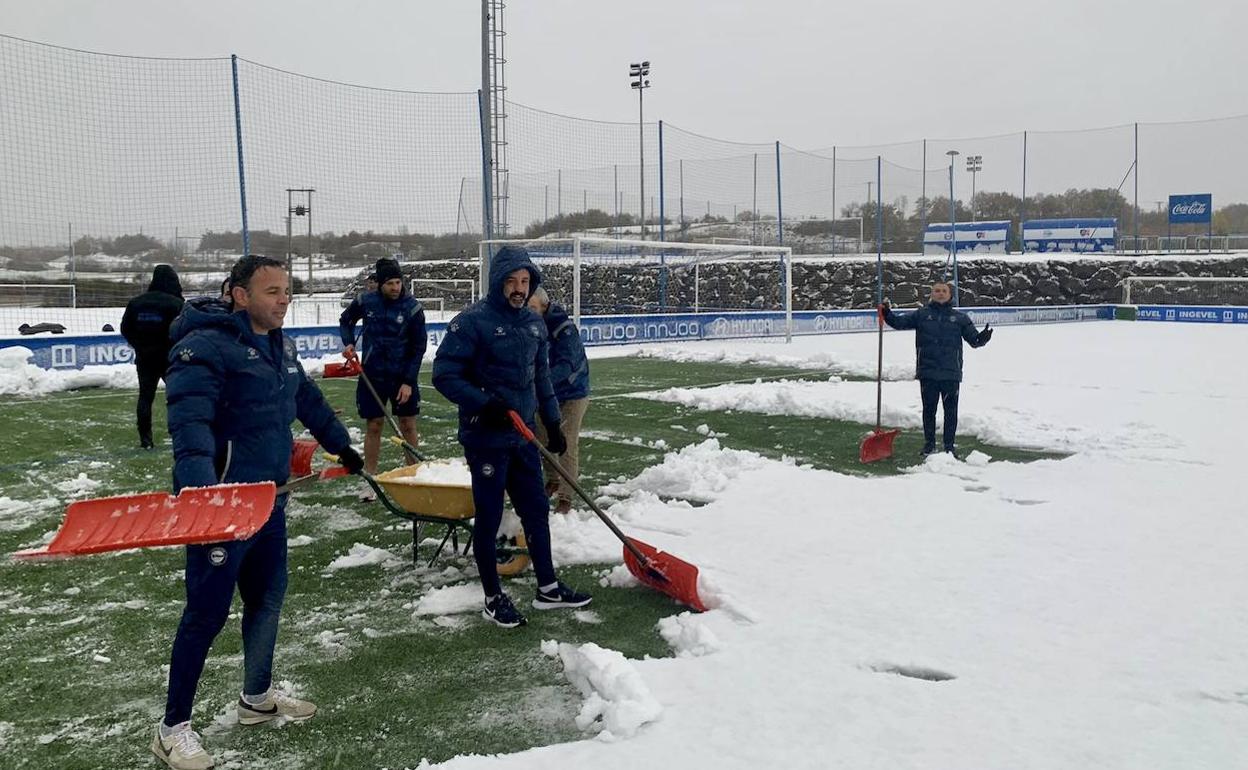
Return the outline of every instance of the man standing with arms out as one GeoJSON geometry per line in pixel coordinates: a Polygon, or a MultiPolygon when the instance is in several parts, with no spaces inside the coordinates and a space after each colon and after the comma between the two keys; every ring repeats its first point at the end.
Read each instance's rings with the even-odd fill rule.
{"type": "Polygon", "coordinates": [[[171,266],[162,264],[155,267],[148,290],[128,301],[120,326],[121,334],[135,351],[135,363],[138,375],[139,392],[136,410],[137,424],[141,448],[154,449],[152,434],[152,408],[159,380],[166,376],[170,346],[170,327],[181,311],[183,304],[182,289],[177,274],[171,266]]]}
{"type": "MultiPolygon", "coordinates": [[[[280,485],[288,479],[292,446],[290,423],[297,418],[352,472],[359,472],[364,462],[349,444],[349,435],[299,362],[294,344],[281,331],[289,300],[289,281],[282,261],[250,254],[234,265],[229,278],[233,313],[191,310],[182,317],[170,357],[167,398],[174,457],[174,490],[218,484],[270,481],[280,485]]],[[[190,724],[194,696],[210,646],[226,622],[236,587],[243,601],[242,626],[245,682],[236,708],[240,724],[255,725],[281,717],[300,721],[315,715],[316,706],[271,689],[271,671],[280,614],[287,583],[286,494],[280,495],[267,523],[248,540],[186,546],[186,603],[172,648],[166,710],[151,742],[152,753],[177,770],[202,770],[214,764],[190,724]]]]}
{"type": "Polygon", "coordinates": [[[581,607],[590,603],[591,597],[559,583],[552,563],[549,526],[549,500],[543,489],[540,455],[536,447],[524,440],[511,424],[509,410],[515,410],[532,430],[537,412],[549,435],[548,449],[558,455],[567,449],[560,427],[560,414],[550,379],[545,324],[526,304],[542,277],[524,249],[504,246],[491,260],[487,296],[453,318],[434,359],[433,382],[438,391],[459,407],[459,436],[471,473],[474,504],[473,550],[485,595],[484,617],[507,629],[527,623],[501,588],[496,561],[496,539],[503,512],[503,496],[506,491],[522,523],[539,588],[531,606],[539,610],[581,607]]]}
{"type": "Polygon", "coordinates": [[[916,378],[920,380],[924,436],[923,455],[935,453],[935,415],[938,401],[943,404],[943,451],[956,455],[955,439],[958,417],[958,403],[963,364],[962,342],[978,349],[987,344],[994,333],[989,324],[978,333],[968,315],[952,306],[950,284],[943,282],[933,283],[929,304],[912,312],[894,313],[886,300],[880,307],[886,324],[895,329],[912,329],[916,331],[916,378]]]}
{"type": "MultiPolygon", "coordinates": [[[[528,306],[544,318],[549,340],[550,375],[562,420],[559,425],[568,445],[560,460],[563,469],[574,479],[579,480],[579,433],[588,404],[589,386],[589,365],[579,331],[562,306],[551,302],[545,289],[538,285],[529,301],[528,306]]],[[[543,457],[547,494],[557,494],[555,513],[564,514],[570,512],[574,490],[543,457]]],[[[536,434],[544,444],[547,440],[545,427],[539,424],[536,434]]]]}
{"type": "MultiPolygon", "coordinates": [[[[391,405],[405,441],[416,447],[419,438],[416,423],[419,406],[418,376],[427,344],[425,317],[421,304],[407,293],[398,262],[383,258],[376,262],[377,289],[353,300],[340,317],[340,334],[346,356],[354,355],[356,340],[354,326],[363,318],[364,351],[361,357],[364,373],[382,399],[391,405]]],[[[361,378],[357,383],[356,397],[358,413],[367,422],[364,446],[365,470],[374,475],[377,469],[385,411],[361,378]]],[[[375,493],[366,485],[361,493],[361,499],[372,500],[375,493]]]]}

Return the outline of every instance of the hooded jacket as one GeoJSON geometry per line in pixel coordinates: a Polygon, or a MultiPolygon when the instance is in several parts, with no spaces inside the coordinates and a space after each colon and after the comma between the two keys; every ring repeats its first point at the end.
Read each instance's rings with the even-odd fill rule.
{"type": "MultiPolygon", "coordinates": [[[[175,490],[227,482],[287,481],[292,448],[291,422],[297,418],[328,451],[336,453],[350,444],[349,435],[314,383],[307,376],[298,359],[294,344],[278,329],[261,336],[253,331],[246,311],[223,312],[224,304],[219,302],[202,310],[189,305],[177,324],[166,378],[169,428],[174,452],[173,482],[175,490]]],[[[283,496],[277,506],[285,506],[283,496]]]]}
{"type": "Polygon", "coordinates": [[[563,307],[551,302],[544,317],[548,332],[550,365],[550,376],[557,400],[561,403],[587,397],[590,393],[588,360],[578,329],[563,307]]]}
{"type": "Polygon", "coordinates": [[[962,345],[964,341],[975,349],[986,343],[980,341],[978,332],[967,314],[953,307],[951,302],[939,303],[932,301],[926,306],[911,312],[897,313],[887,309],[883,320],[892,328],[901,330],[916,329],[916,378],[949,381],[962,381],[963,355],[962,345]]]}
{"type": "Polygon", "coordinates": [[[371,377],[399,378],[402,383],[412,386],[414,397],[418,398],[418,377],[427,345],[425,314],[421,305],[404,287],[398,298],[392,301],[386,298],[379,289],[365,294],[353,301],[340,316],[340,336],[344,346],[356,344],[354,326],[363,318],[363,348],[359,351],[366,373],[371,377]]]}
{"type": "Polygon", "coordinates": [[[490,267],[487,296],[452,318],[436,354],[433,369],[433,383],[437,390],[459,407],[459,439],[466,449],[513,447],[525,440],[513,429],[481,425],[477,418],[492,394],[505,402],[533,429],[538,411],[546,424],[557,424],[561,416],[550,378],[546,327],[541,317],[526,306],[514,309],[503,294],[503,284],[509,273],[526,268],[530,274],[530,292],[541,283],[541,275],[524,250],[506,246],[494,256],[490,267]]]}
{"type": "Polygon", "coordinates": [[[135,351],[138,358],[159,361],[166,358],[171,344],[169,333],[170,326],[181,310],[183,304],[182,287],[174,269],[168,265],[156,265],[147,291],[128,301],[120,326],[121,334],[135,351]]]}

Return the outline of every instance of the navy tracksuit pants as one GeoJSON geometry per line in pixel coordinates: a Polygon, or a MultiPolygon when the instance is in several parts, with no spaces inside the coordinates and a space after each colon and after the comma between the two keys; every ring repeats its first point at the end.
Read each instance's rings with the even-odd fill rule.
{"type": "Polygon", "coordinates": [[[545,492],[539,451],[531,443],[500,449],[465,449],[465,456],[471,472],[474,504],[473,551],[486,597],[502,592],[497,570],[496,540],[502,517],[504,491],[509,497],[523,527],[529,553],[539,586],[549,585],[557,580],[552,562],[549,526],[549,499],[545,492]]]}
{"type": "Polygon", "coordinates": [[[960,382],[955,380],[920,379],[925,447],[935,447],[935,421],[937,404],[942,403],[943,419],[943,448],[948,449],[954,448],[958,418],[958,405],[960,382]]]}
{"type": "Polygon", "coordinates": [[[226,623],[236,587],[243,601],[242,630],[244,654],[244,693],[251,695],[264,693],[269,689],[279,618],[287,584],[287,538],[283,496],[267,522],[256,534],[246,540],[186,547],[186,603],[172,648],[168,693],[164,723],[170,727],[190,719],[195,692],[211,645],[226,623]]]}

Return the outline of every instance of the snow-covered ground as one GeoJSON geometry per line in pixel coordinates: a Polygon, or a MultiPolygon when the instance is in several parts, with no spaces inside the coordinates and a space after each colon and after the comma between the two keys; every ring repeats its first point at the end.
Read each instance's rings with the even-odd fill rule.
{"type": "MultiPolygon", "coordinates": [[[[1241,432],[1248,423],[1248,368],[1243,331],[1234,328],[1107,323],[1002,329],[987,348],[969,352],[962,398],[966,429],[998,442],[1073,452],[1071,458],[1023,464],[937,456],[900,478],[862,478],[766,459],[712,439],[668,455],[663,464],[604,490],[624,530],[701,566],[712,612],[668,619],[659,630],[681,653],[674,659],[625,661],[597,648],[545,644],[587,699],[581,721],[606,728],[600,739],[540,748],[512,756],[455,758],[440,767],[973,768],[1232,768],[1248,758],[1248,569],[1243,552],[1248,526],[1241,432]],[[710,501],[697,508],[669,496],[710,501]]],[[[816,383],[773,382],[653,394],[699,407],[867,419],[874,388],[835,379],[816,383]]],[[[807,358],[817,366],[854,371],[870,367],[875,340],[872,335],[835,335],[782,344],[737,342],[648,347],[646,355],[763,361],[807,358]]],[[[562,561],[619,559],[619,547],[590,514],[576,514],[553,528],[562,561]]],[[[917,383],[887,383],[888,419],[914,429],[917,383]]],[[[913,359],[910,334],[886,337],[889,371],[903,374],[913,359]]]]}
{"type": "MultiPolygon", "coordinates": [[[[962,402],[963,429],[995,443],[1069,452],[1069,458],[1021,464],[972,455],[965,463],[937,455],[899,477],[866,478],[769,459],[735,445],[730,431],[668,453],[661,463],[598,491],[623,530],[702,567],[701,593],[712,611],[668,617],[656,629],[678,654],[668,659],[628,660],[615,651],[546,639],[532,651],[556,661],[585,700],[577,721],[594,738],[505,756],[462,756],[439,768],[904,768],[945,769],[1236,768],[1248,757],[1248,515],[1242,432],[1248,424],[1248,363],[1242,327],[1099,322],[1000,329],[986,349],[967,350],[962,402]]],[[[694,343],[591,349],[591,357],[637,354],[666,359],[772,363],[825,373],[815,381],[773,380],[646,393],[691,407],[873,421],[874,385],[841,378],[874,372],[875,335],[847,334],[779,341],[694,343]]],[[[911,333],[891,332],[886,337],[885,422],[916,431],[919,412],[911,333]]],[[[556,558],[561,563],[620,563],[620,545],[589,511],[552,519],[556,558]]],[[[468,590],[447,590],[424,597],[418,611],[449,623],[477,608],[468,590]]],[[[0,360],[0,392],[39,393],[28,365],[0,360]]],[[[384,555],[360,545],[334,568],[384,569],[384,555]]],[[[602,571],[601,580],[618,584],[632,580],[622,566],[602,571]]]]}

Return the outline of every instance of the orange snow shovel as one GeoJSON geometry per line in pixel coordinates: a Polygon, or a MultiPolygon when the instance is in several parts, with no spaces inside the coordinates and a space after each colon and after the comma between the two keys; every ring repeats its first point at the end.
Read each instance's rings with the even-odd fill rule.
{"type": "Polygon", "coordinates": [[[588,495],[562,466],[555,455],[542,445],[517,412],[509,409],[509,415],[516,430],[528,441],[533,444],[580,497],[624,545],[623,559],[628,569],[638,581],[699,612],[707,611],[707,607],[698,595],[697,587],[698,567],[636,539],[627,537],[588,495]]]}
{"type": "Polygon", "coordinates": [[[61,528],[46,547],[15,552],[14,558],[31,559],[61,556],[74,556],[144,547],[229,541],[248,538],[260,529],[269,518],[278,491],[272,481],[185,489],[177,496],[159,492],[78,501],[68,505],[61,528]]]}
{"type": "Polygon", "coordinates": [[[334,466],[293,479],[278,488],[271,482],[225,484],[205,487],[183,489],[177,496],[156,492],[77,501],[68,505],[61,527],[50,543],[43,547],[14,552],[14,558],[28,560],[75,556],[148,547],[210,543],[247,539],[256,533],[269,519],[277,496],[313,481],[330,479],[348,474],[345,468],[334,466]]]}
{"type": "Polygon", "coordinates": [[[327,362],[322,373],[324,378],[336,378],[353,377],[361,374],[361,367],[357,357],[351,357],[342,362],[327,362]]]}
{"type": "Polygon", "coordinates": [[[860,446],[860,462],[868,463],[890,458],[893,454],[893,442],[900,433],[899,429],[883,430],[881,425],[882,411],[882,376],[884,311],[881,306],[877,311],[877,318],[879,330],[877,381],[877,417],[875,429],[863,439],[860,446]]]}

